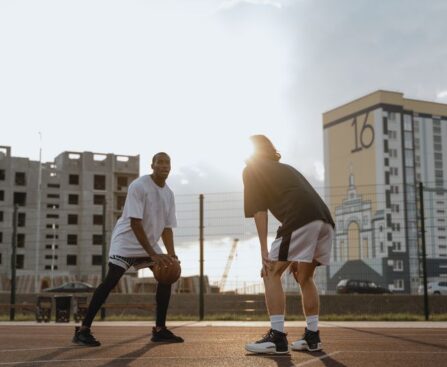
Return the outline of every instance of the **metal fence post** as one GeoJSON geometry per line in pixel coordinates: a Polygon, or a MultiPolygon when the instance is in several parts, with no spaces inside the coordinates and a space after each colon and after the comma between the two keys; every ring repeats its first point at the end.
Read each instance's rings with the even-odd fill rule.
{"type": "Polygon", "coordinates": [[[425,218],[424,209],[423,184],[421,181],[419,184],[420,210],[421,225],[422,255],[422,263],[423,277],[424,299],[424,308],[425,320],[428,321],[429,319],[429,308],[427,288],[427,284],[426,253],[425,230],[425,218]]]}
{"type": "Polygon", "coordinates": [[[200,212],[199,227],[199,232],[200,254],[200,276],[199,283],[200,281],[199,290],[199,320],[204,320],[204,195],[200,193],[199,200],[199,208],[200,212]]]}
{"type": "MultiPolygon", "coordinates": [[[[107,257],[106,230],[106,203],[105,198],[103,203],[102,210],[103,217],[102,230],[102,265],[101,278],[102,282],[104,282],[106,275],[107,257]]],[[[101,320],[104,321],[106,317],[106,309],[103,307],[101,307],[101,320]]]]}
{"type": "Polygon", "coordinates": [[[11,266],[11,282],[10,305],[10,321],[14,321],[15,317],[16,290],[16,260],[17,238],[18,205],[15,203],[13,214],[13,226],[12,243],[11,266]]]}

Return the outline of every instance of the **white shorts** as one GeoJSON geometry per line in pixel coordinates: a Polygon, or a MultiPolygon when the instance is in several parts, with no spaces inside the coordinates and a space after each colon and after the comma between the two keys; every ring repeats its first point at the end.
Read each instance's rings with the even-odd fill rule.
{"type": "Polygon", "coordinates": [[[150,257],[125,257],[118,255],[109,255],[109,263],[119,266],[125,270],[127,271],[129,268],[133,266],[135,270],[137,270],[142,269],[147,267],[151,268],[151,267],[154,263],[150,257]]]}
{"type": "Polygon", "coordinates": [[[322,265],[329,265],[330,261],[331,250],[334,233],[333,227],[329,224],[320,220],[316,220],[294,231],[290,234],[278,238],[273,241],[269,255],[269,260],[274,261],[286,261],[311,263],[315,260],[322,265]]]}

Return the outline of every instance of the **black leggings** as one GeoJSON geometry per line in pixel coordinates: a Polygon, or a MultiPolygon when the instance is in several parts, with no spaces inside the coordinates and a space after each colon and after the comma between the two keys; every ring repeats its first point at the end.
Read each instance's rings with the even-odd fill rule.
{"type": "MultiPolygon", "coordinates": [[[[117,284],[126,270],[121,267],[111,263],[110,262],[108,272],[104,280],[97,288],[94,293],[90,303],[85,317],[82,323],[83,326],[90,328],[97,313],[104,303],[110,293],[117,284]]],[[[164,327],[166,322],[166,317],[171,294],[171,285],[161,284],[157,284],[156,299],[156,326],[164,327]]]]}

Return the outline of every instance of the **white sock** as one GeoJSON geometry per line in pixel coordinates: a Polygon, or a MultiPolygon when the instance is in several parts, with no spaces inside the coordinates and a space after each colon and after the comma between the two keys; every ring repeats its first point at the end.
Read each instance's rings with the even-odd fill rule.
{"type": "Polygon", "coordinates": [[[271,328],[273,329],[281,332],[284,333],[284,322],[285,318],[284,315],[271,315],[270,318],[271,324],[271,328]]]}
{"type": "Polygon", "coordinates": [[[306,317],[307,329],[314,332],[318,331],[318,322],[319,316],[317,315],[314,315],[306,317]]]}

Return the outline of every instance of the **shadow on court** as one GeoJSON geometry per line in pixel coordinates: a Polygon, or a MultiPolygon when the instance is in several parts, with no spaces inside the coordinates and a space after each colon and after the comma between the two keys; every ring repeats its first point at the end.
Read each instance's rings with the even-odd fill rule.
{"type": "MultiPolygon", "coordinates": [[[[277,365],[277,367],[295,367],[296,365],[292,358],[294,356],[306,355],[312,357],[305,362],[311,363],[318,360],[322,362],[324,366],[331,367],[348,367],[344,364],[339,362],[324,352],[317,352],[312,354],[304,352],[292,352],[297,354],[275,355],[268,355],[246,354],[247,357],[264,359],[274,361],[277,365]]],[[[299,362],[301,363],[305,361],[299,362]]]]}
{"type": "Polygon", "coordinates": [[[367,334],[376,336],[380,336],[385,338],[389,338],[404,342],[427,346],[430,347],[442,349],[443,351],[447,351],[447,345],[445,344],[430,343],[422,340],[420,338],[416,340],[401,336],[392,335],[382,332],[368,330],[362,329],[351,328],[349,327],[337,326],[337,328],[342,329],[349,330],[353,332],[355,332],[367,334]]]}

